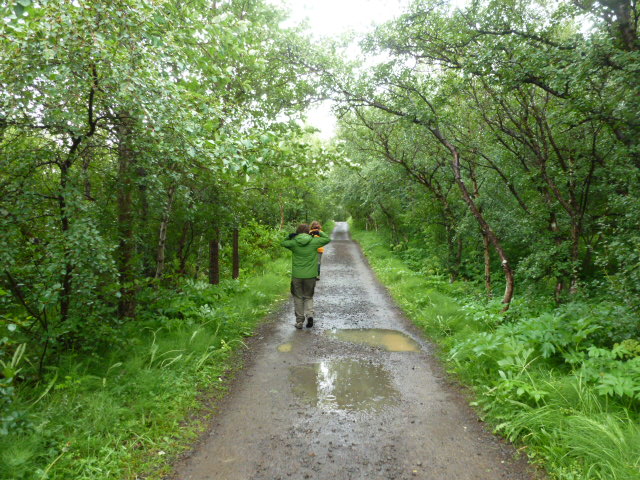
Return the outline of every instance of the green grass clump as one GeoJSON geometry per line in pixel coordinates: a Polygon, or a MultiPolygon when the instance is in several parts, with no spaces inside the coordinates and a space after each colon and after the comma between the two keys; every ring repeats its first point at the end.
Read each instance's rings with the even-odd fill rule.
{"type": "Polygon", "coordinates": [[[215,287],[202,282],[186,281],[177,289],[150,288],[140,294],[140,299],[146,306],[137,319],[123,326],[121,341],[114,343],[113,348],[91,354],[69,353],[62,356],[56,368],[50,368],[40,384],[18,388],[14,410],[26,412],[24,427],[0,436],[0,478],[10,480],[44,479],[65,480],[135,479],[146,473],[148,478],[160,478],[167,470],[168,460],[187,447],[201,427],[196,418],[188,415],[202,407],[202,391],[208,391],[208,397],[222,394],[228,382],[227,374],[238,361],[233,354],[252,333],[259,322],[273,308],[277,300],[285,297],[289,281],[289,258],[271,261],[268,273],[237,281],[225,281],[215,287]]]}
{"type": "Polygon", "coordinates": [[[481,416],[494,426],[495,430],[520,445],[532,461],[545,466],[551,477],[561,480],[640,480],[640,343],[633,335],[629,314],[620,306],[601,301],[575,301],[558,307],[540,298],[522,298],[513,303],[508,313],[503,314],[498,300],[478,299],[465,284],[449,284],[445,279],[427,275],[420,269],[410,268],[379,233],[352,230],[352,234],[359,242],[378,276],[411,319],[442,347],[441,356],[450,370],[476,391],[475,403],[481,416]]]}

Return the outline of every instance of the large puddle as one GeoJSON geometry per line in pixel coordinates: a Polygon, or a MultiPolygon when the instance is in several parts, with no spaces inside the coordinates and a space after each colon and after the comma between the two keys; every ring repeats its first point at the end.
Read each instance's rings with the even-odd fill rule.
{"type": "Polygon", "coordinates": [[[337,329],[328,331],[328,335],[339,340],[356,343],[360,343],[383,348],[388,351],[393,352],[415,352],[420,351],[420,345],[410,337],[400,331],[385,329],[337,329]]]}
{"type": "Polygon", "coordinates": [[[334,410],[346,410],[353,411],[376,410],[395,402],[398,398],[398,393],[393,386],[390,373],[380,366],[366,362],[362,362],[354,360],[330,360],[312,364],[291,367],[290,379],[293,385],[293,390],[296,395],[316,406],[334,410]]]}

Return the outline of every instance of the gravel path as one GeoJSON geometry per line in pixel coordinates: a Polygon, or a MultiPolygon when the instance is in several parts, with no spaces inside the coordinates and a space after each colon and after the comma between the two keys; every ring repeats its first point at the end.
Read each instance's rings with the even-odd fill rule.
{"type": "Polygon", "coordinates": [[[176,478],[182,480],[226,479],[237,480],[317,479],[322,480],[381,479],[523,480],[537,478],[523,460],[516,460],[514,448],[487,432],[456,387],[449,382],[432,354],[432,348],[402,314],[376,279],[357,245],[351,241],[346,223],[338,223],[323,258],[322,277],[316,288],[316,326],[300,331],[295,330],[292,302],[288,302],[276,319],[263,330],[258,342],[254,342],[247,368],[238,377],[213,422],[210,430],[191,455],[178,464],[176,478]]]}

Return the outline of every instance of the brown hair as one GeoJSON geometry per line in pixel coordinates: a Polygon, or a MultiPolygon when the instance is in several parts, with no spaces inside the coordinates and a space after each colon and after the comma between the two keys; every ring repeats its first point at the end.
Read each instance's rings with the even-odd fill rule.
{"type": "Polygon", "coordinates": [[[306,233],[309,234],[309,225],[305,224],[300,224],[297,228],[296,234],[306,233]]]}
{"type": "Polygon", "coordinates": [[[321,230],[321,224],[317,221],[312,221],[312,223],[310,225],[310,230],[321,230]]]}

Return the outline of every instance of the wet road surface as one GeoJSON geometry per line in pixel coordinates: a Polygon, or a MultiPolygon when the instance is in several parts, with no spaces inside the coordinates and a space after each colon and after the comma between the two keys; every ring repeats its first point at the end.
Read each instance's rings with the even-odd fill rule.
{"type": "Polygon", "coordinates": [[[315,326],[311,329],[295,330],[292,301],[288,302],[271,325],[263,330],[263,337],[255,343],[249,364],[236,381],[212,423],[211,429],[192,454],[178,465],[175,478],[182,480],[246,480],[309,479],[329,480],[382,479],[522,480],[536,478],[524,461],[515,459],[515,450],[486,431],[457,389],[449,383],[431,352],[432,348],[402,314],[376,279],[357,245],[351,241],[346,223],[338,223],[322,260],[322,276],[315,293],[315,326]]]}

